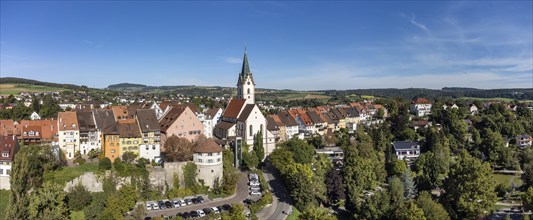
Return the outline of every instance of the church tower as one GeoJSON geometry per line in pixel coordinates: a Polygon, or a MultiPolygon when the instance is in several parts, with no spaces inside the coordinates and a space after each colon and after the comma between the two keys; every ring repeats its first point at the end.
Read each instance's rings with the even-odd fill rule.
{"type": "Polygon", "coordinates": [[[239,75],[237,86],[237,99],[244,99],[246,100],[246,104],[255,104],[255,83],[253,79],[253,76],[250,70],[248,62],[246,48],[245,50],[242,69],[239,75]]]}

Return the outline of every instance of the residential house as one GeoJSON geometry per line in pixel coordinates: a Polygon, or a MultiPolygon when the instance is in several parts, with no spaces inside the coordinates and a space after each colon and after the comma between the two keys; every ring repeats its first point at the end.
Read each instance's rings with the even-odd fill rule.
{"type": "Polygon", "coordinates": [[[40,126],[32,126],[24,125],[26,126],[22,126],[22,133],[21,137],[23,141],[24,145],[35,144],[40,144],[41,142],[42,137],[41,134],[42,134],[40,126]]]}
{"type": "Polygon", "coordinates": [[[472,115],[474,115],[478,114],[479,111],[476,105],[475,104],[471,104],[469,107],[469,110],[472,115]]]}
{"type": "MultiPolygon", "coordinates": [[[[346,122],[346,129],[347,127],[349,133],[352,133],[356,131],[357,130],[357,126],[362,120],[363,122],[360,112],[357,107],[347,107],[343,108],[339,108],[340,113],[344,112],[346,116],[345,120],[346,122]]],[[[365,115],[366,115],[366,113],[362,114],[365,115]]]]}
{"type": "Polygon", "coordinates": [[[341,147],[325,147],[321,149],[315,149],[315,153],[318,155],[319,154],[324,154],[328,156],[332,160],[333,164],[337,164],[339,165],[343,163],[344,153],[341,147]]]}
{"type": "Polygon", "coordinates": [[[516,144],[520,147],[522,148],[531,147],[532,145],[533,138],[529,135],[525,134],[521,135],[516,136],[516,144]]]}
{"type": "Polygon", "coordinates": [[[9,135],[5,136],[0,134],[0,189],[10,190],[10,172],[12,168],[13,160],[15,156],[19,149],[18,141],[15,135],[9,135]]]}
{"type": "Polygon", "coordinates": [[[77,111],[77,116],[79,125],[80,139],[80,153],[84,155],[88,154],[92,150],[97,151],[101,149],[102,140],[101,139],[101,133],[97,129],[95,120],[92,111],[77,111]]]}
{"type": "Polygon", "coordinates": [[[431,109],[432,105],[430,101],[424,98],[416,98],[412,103],[410,107],[410,111],[416,115],[416,116],[421,117],[428,115],[431,113],[431,109]]]}
{"type": "Polygon", "coordinates": [[[139,109],[137,111],[136,118],[141,132],[142,140],[141,144],[139,147],[139,157],[144,158],[158,162],[160,160],[161,142],[161,130],[158,122],[156,110],[150,109],[139,109]]]}
{"type": "Polygon", "coordinates": [[[204,134],[207,138],[211,138],[213,137],[213,133],[214,127],[218,122],[219,121],[223,111],[221,108],[214,108],[212,109],[207,109],[203,115],[203,120],[201,120],[202,123],[204,127],[204,134]]]}
{"type": "Polygon", "coordinates": [[[277,115],[271,115],[267,117],[267,130],[274,135],[274,139],[277,142],[281,140],[281,134],[284,133],[285,133],[285,127],[277,115]],[[283,127],[283,131],[282,129],[283,127]]]}
{"type": "Polygon", "coordinates": [[[398,160],[405,160],[409,161],[417,159],[420,155],[420,146],[417,142],[405,141],[396,141],[392,143],[394,149],[394,153],[396,154],[398,160]]]}
{"type": "Polygon", "coordinates": [[[76,112],[58,112],[58,126],[59,146],[60,148],[66,156],[67,159],[73,159],[76,152],[80,150],[80,143],[79,126],[76,112]]]}
{"type": "Polygon", "coordinates": [[[194,140],[199,136],[197,135],[203,134],[203,125],[191,109],[187,105],[183,108],[173,107],[162,117],[159,123],[161,130],[161,145],[164,151],[164,145],[166,140],[171,136],[176,136],[181,138],[185,138],[190,141],[194,140]]]}
{"type": "Polygon", "coordinates": [[[119,143],[120,141],[119,156],[121,156],[127,152],[131,152],[139,156],[139,147],[142,142],[140,129],[135,119],[128,119],[126,120],[120,120],[118,121],[119,143]]]}
{"type": "Polygon", "coordinates": [[[117,123],[114,115],[113,110],[108,109],[104,110],[95,110],[93,113],[95,120],[96,124],[96,128],[100,131],[102,143],[102,148],[101,152],[112,161],[120,155],[119,150],[120,144],[120,140],[117,123]]]}
{"type": "Polygon", "coordinates": [[[41,118],[38,113],[34,111],[30,116],[30,119],[33,120],[40,120],[41,118]]]}
{"type": "Polygon", "coordinates": [[[294,137],[299,134],[299,128],[298,124],[294,118],[292,117],[288,111],[283,111],[276,114],[283,125],[284,129],[282,129],[286,132],[282,133],[281,134],[281,139],[282,141],[286,141],[294,137]]]}

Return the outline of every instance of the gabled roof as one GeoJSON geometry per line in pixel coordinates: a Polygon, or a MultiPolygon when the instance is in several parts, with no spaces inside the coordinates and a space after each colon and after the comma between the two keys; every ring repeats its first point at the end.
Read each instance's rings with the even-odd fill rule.
{"type": "Polygon", "coordinates": [[[18,152],[19,148],[18,142],[16,137],[15,135],[11,135],[7,136],[0,135],[0,161],[13,161],[14,155],[18,152]],[[4,153],[8,153],[8,154],[5,158],[3,155],[4,153]]]}
{"type": "Polygon", "coordinates": [[[58,131],[58,121],[53,119],[50,119],[46,120],[22,120],[18,126],[18,129],[17,134],[21,134],[22,130],[21,128],[27,126],[36,126],[40,127],[40,129],[42,141],[55,141],[57,137],[58,131]]]}
{"type": "Polygon", "coordinates": [[[172,108],[164,117],[160,119],[159,123],[160,129],[161,127],[161,132],[165,132],[186,109],[187,107],[185,108],[172,108]]]}
{"type": "Polygon", "coordinates": [[[96,130],[96,126],[94,118],[92,112],[80,111],[78,111],[77,114],[79,124],[79,128],[80,132],[94,131],[96,130]]]}
{"type": "Polygon", "coordinates": [[[238,119],[240,121],[246,121],[253,110],[255,106],[255,104],[247,104],[242,111],[238,119]]]}
{"type": "Polygon", "coordinates": [[[207,140],[200,144],[196,147],[194,148],[194,152],[197,153],[218,153],[223,151],[222,147],[221,147],[212,139],[207,139],[207,140]]]}
{"type": "Polygon", "coordinates": [[[358,107],[348,107],[343,109],[345,110],[345,111],[347,115],[347,117],[359,117],[360,115],[360,111],[356,108],[358,107]]]}
{"type": "Polygon", "coordinates": [[[128,113],[128,107],[126,106],[113,106],[111,107],[116,118],[115,120],[121,119],[125,119],[128,118],[129,114],[128,113]]]}
{"type": "Polygon", "coordinates": [[[117,122],[115,121],[115,117],[113,111],[109,109],[105,110],[94,110],[93,113],[94,118],[95,118],[97,129],[99,129],[105,134],[113,135],[114,134],[118,134],[117,122]]]}
{"type": "Polygon", "coordinates": [[[246,100],[244,99],[231,99],[223,114],[223,117],[232,118],[237,118],[242,109],[246,102],[246,100]]]}
{"type": "Polygon", "coordinates": [[[290,115],[288,111],[282,111],[277,114],[282,123],[286,126],[298,126],[298,124],[295,119],[290,115]]]}
{"type": "Polygon", "coordinates": [[[415,99],[414,99],[412,103],[415,104],[431,104],[431,102],[425,98],[417,98],[415,99]]]}
{"type": "Polygon", "coordinates": [[[272,115],[267,117],[267,130],[271,131],[275,131],[279,130],[279,124],[276,120],[275,118],[277,118],[279,121],[279,117],[276,115],[272,115]]]}
{"type": "Polygon", "coordinates": [[[79,130],[78,119],[77,121],[77,116],[76,112],[60,112],[58,113],[59,129],[60,131],[75,130],[79,130]]]}
{"type": "Polygon", "coordinates": [[[308,111],[307,114],[312,121],[312,122],[316,124],[319,123],[323,123],[322,119],[320,117],[317,112],[313,111],[308,111]]]}
{"type": "Polygon", "coordinates": [[[220,109],[221,108],[214,108],[206,110],[205,115],[207,117],[212,118],[210,119],[214,118],[220,109]]]}
{"type": "Polygon", "coordinates": [[[297,117],[301,117],[300,118],[306,126],[310,126],[314,124],[307,114],[305,110],[301,109],[291,109],[287,111],[295,118],[297,117]]]}
{"type": "Polygon", "coordinates": [[[23,126],[22,131],[22,138],[41,138],[42,133],[41,131],[41,127],[39,126],[23,126]],[[35,132],[33,136],[31,136],[30,137],[29,132],[31,132],[31,131],[35,132]],[[24,132],[27,132],[25,136],[24,133],[24,132]],[[37,133],[38,131],[38,135],[37,133]]]}
{"type": "Polygon", "coordinates": [[[407,150],[419,148],[419,144],[417,142],[407,141],[396,141],[392,143],[394,144],[393,145],[395,149],[396,150],[407,150]]]}
{"type": "Polygon", "coordinates": [[[234,123],[228,122],[222,121],[218,123],[215,126],[215,128],[218,128],[222,129],[227,130],[234,126],[236,124],[234,123]]]}
{"type": "Polygon", "coordinates": [[[140,138],[141,136],[139,128],[135,120],[123,120],[118,123],[118,129],[120,138],[140,138]]]}
{"type": "Polygon", "coordinates": [[[151,109],[138,109],[137,112],[137,118],[140,128],[142,132],[151,132],[160,131],[160,126],[156,116],[155,110],[151,109]]]}

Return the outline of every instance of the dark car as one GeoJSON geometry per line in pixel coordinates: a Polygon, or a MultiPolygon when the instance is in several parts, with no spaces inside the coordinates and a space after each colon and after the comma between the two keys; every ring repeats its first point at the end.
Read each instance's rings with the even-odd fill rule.
{"type": "Polygon", "coordinates": [[[202,209],[206,215],[208,215],[212,213],[213,211],[209,208],[205,208],[203,209],[202,209]]]}
{"type": "Polygon", "coordinates": [[[231,211],[232,210],[232,206],[228,204],[225,204],[222,206],[223,210],[227,211],[231,211]]]}
{"type": "Polygon", "coordinates": [[[205,201],[203,197],[202,196],[198,196],[196,199],[201,203],[204,203],[205,201]]]}
{"type": "Polygon", "coordinates": [[[224,210],[222,206],[216,206],[216,208],[220,211],[218,212],[223,212],[224,210]]]}
{"type": "Polygon", "coordinates": [[[244,204],[251,205],[254,201],[250,199],[245,199],[243,202],[244,204]]]}
{"type": "Polygon", "coordinates": [[[196,218],[200,217],[200,216],[197,211],[192,211],[190,212],[189,213],[191,218],[196,218]]]}
{"type": "Polygon", "coordinates": [[[165,209],[166,207],[165,203],[162,201],[160,201],[158,202],[160,209],[165,209]]]}
{"type": "Polygon", "coordinates": [[[191,218],[191,214],[190,216],[189,212],[184,212],[186,213],[182,213],[181,217],[185,219],[191,218]]]}
{"type": "Polygon", "coordinates": [[[152,220],[152,218],[148,216],[143,219],[145,220],[152,220]]]}
{"type": "Polygon", "coordinates": [[[193,204],[197,204],[202,203],[196,198],[192,198],[194,199],[191,199],[193,204]]]}
{"type": "Polygon", "coordinates": [[[166,208],[173,208],[173,206],[172,202],[168,201],[166,201],[165,204],[166,208]]]}

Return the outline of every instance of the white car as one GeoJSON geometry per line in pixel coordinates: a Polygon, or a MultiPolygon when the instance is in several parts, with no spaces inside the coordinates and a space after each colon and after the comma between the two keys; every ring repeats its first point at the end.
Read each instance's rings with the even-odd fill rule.
{"type": "Polygon", "coordinates": [[[198,213],[200,217],[203,217],[207,215],[201,210],[197,210],[196,212],[198,213]]]}
{"type": "Polygon", "coordinates": [[[175,208],[177,208],[181,206],[179,202],[179,200],[175,199],[176,200],[172,200],[172,202],[175,208]]]}
{"type": "Polygon", "coordinates": [[[219,209],[216,207],[212,207],[209,209],[211,209],[213,213],[218,214],[216,213],[220,213],[219,209]]]}
{"type": "Polygon", "coordinates": [[[153,210],[159,210],[160,209],[158,204],[159,203],[155,202],[153,203],[152,204],[153,210]]]}
{"type": "Polygon", "coordinates": [[[146,210],[152,210],[152,204],[148,203],[146,203],[146,210]]]}
{"type": "Polygon", "coordinates": [[[180,204],[180,206],[185,206],[188,204],[185,202],[186,201],[182,199],[178,201],[180,204]]]}
{"type": "Polygon", "coordinates": [[[261,196],[262,195],[261,192],[257,191],[254,191],[250,192],[250,195],[255,196],[261,196]]]}
{"type": "Polygon", "coordinates": [[[248,184],[251,186],[260,186],[260,183],[257,181],[252,181],[248,184]]]}

